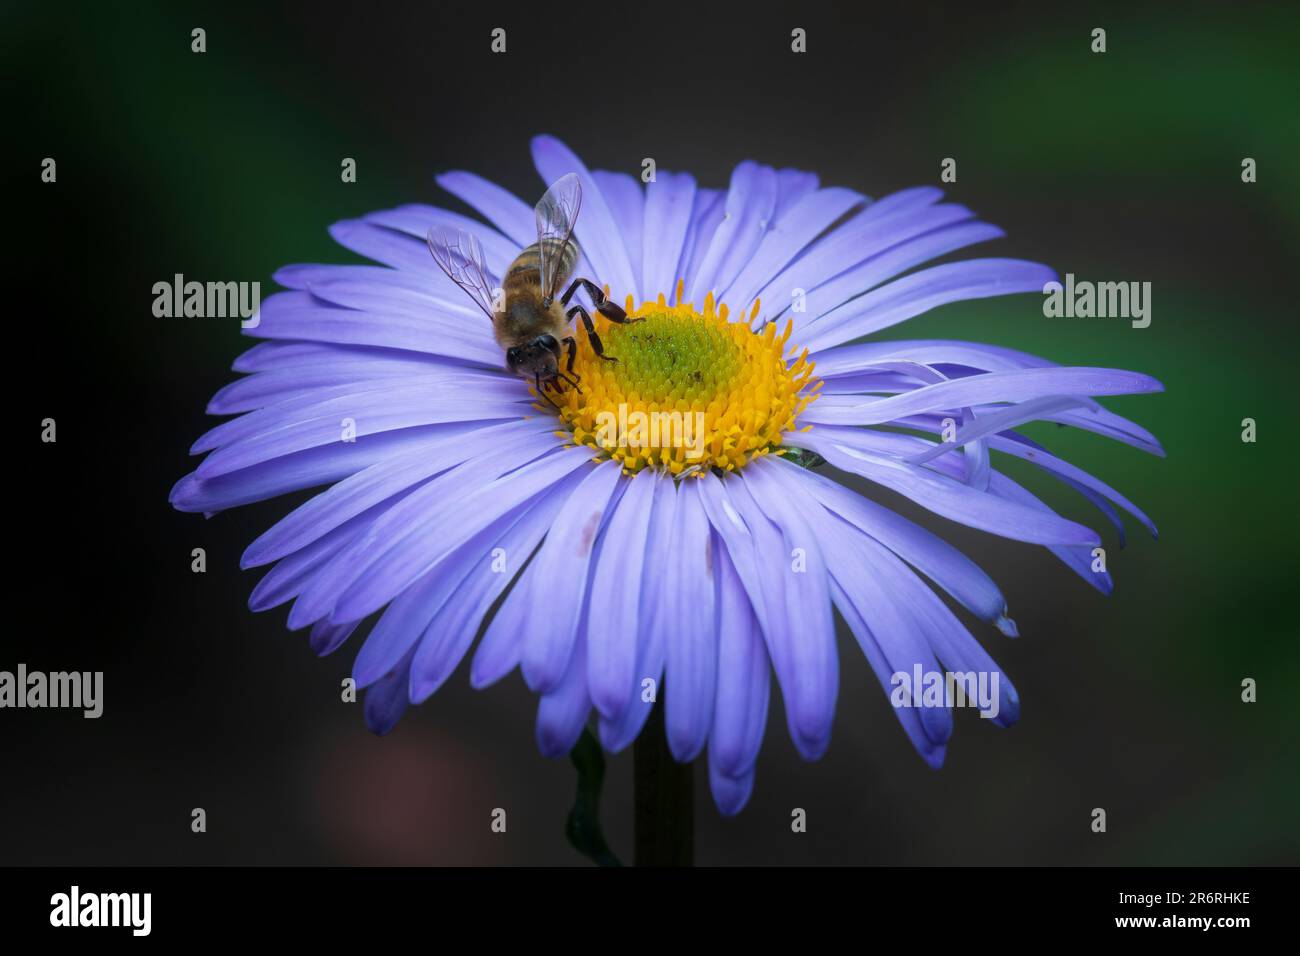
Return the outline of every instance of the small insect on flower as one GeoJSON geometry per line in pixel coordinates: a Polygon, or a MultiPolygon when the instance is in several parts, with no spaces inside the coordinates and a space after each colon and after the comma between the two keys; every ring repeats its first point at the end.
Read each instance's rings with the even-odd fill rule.
{"type": "MultiPolygon", "coordinates": [[[[903,674],[914,688],[988,688],[979,712],[1000,728],[1018,720],[1019,694],[972,631],[1016,636],[1000,587],[967,555],[890,507],[905,499],[943,519],[1045,549],[1101,594],[1111,593],[1111,572],[1093,556],[1102,536],[1065,516],[1003,469],[1011,459],[1081,495],[1123,534],[1122,508],[1155,534],[1155,524],[1119,491],[1020,431],[1032,422],[1074,426],[1160,456],[1154,435],[1100,405],[1100,397],[1161,391],[1151,376],[1111,368],[1067,367],[1002,345],[935,339],[881,340],[876,334],[952,301],[1041,291],[1058,273],[1042,263],[996,257],[930,262],[1003,233],[927,185],[874,200],[805,172],[743,161],[720,190],[661,168],[652,182],[588,167],[565,144],[544,135],[533,140],[533,159],[547,192],[535,208],[471,172],[446,173],[437,182],[487,220],[413,204],[334,224],[335,240],[379,265],[293,264],[274,274],[280,286],[244,333],[264,340],[235,361],[243,377],[216,393],[208,411],[228,416],[192,446],[204,459],[171,492],[178,510],[209,514],[311,488],[317,491],[247,547],[242,567],[269,567],[248,602],[257,612],[289,603],[288,627],[310,629],[311,647],[323,655],[364,634],[352,671],[372,730],[388,733],[409,705],[425,702],[469,656],[469,681],[481,689],[517,670],[537,696],[536,741],[545,756],[570,754],[589,724],[605,751],[631,746],[659,706],[666,745],[679,763],[707,756],[710,791],[723,814],[738,813],[750,798],[775,686],[789,735],[802,757],[815,760],[829,747],[840,682],[836,612],[889,696],[903,674]],[[870,498],[848,486],[850,475],[874,487],[870,498]],[[570,301],[585,289],[594,311],[570,301]]],[[[961,696],[927,691],[903,696],[892,712],[923,761],[942,766],[961,696]]]]}
{"type": "Polygon", "coordinates": [[[617,361],[605,353],[589,312],[579,303],[565,310],[578,288],[586,288],[597,311],[611,321],[625,325],[644,320],[628,318],[623,310],[607,299],[602,289],[587,278],[575,278],[557,302],[556,292],[570,278],[581,254],[571,235],[581,206],[581,182],[572,172],[551,185],[536,207],[537,241],[523,250],[511,263],[500,288],[490,276],[481,244],[473,234],[458,229],[455,233],[428,230],[428,246],[438,266],[482,308],[492,322],[495,339],[504,350],[508,370],[534,382],[538,394],[554,405],[546,390],[562,391],[561,380],[579,388],[574,368],[578,340],[567,332],[573,317],[580,317],[594,354],[606,361],[617,361]],[[562,348],[568,351],[566,371],[559,371],[562,348]]]}

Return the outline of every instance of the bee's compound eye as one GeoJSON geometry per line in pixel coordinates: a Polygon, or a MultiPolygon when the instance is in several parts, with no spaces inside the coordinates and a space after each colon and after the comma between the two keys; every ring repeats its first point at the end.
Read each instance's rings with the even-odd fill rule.
{"type": "Polygon", "coordinates": [[[517,371],[519,365],[522,359],[522,351],[520,347],[516,346],[506,350],[506,361],[508,370],[513,373],[517,371]]]}
{"type": "Polygon", "coordinates": [[[555,337],[549,334],[545,334],[536,338],[533,344],[552,353],[558,358],[560,354],[559,344],[555,337]]]}

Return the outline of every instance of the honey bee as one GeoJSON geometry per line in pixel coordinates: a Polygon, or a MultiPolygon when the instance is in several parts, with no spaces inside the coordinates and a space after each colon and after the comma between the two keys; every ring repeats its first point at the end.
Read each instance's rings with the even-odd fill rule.
{"type": "Polygon", "coordinates": [[[581,203],[581,181],[572,172],[552,184],[534,209],[538,241],[521,251],[508,268],[499,288],[486,267],[482,245],[473,235],[462,231],[428,231],[427,240],[432,257],[442,270],[473,299],[491,320],[495,339],[504,350],[506,368],[535,384],[538,394],[555,406],[546,389],[562,392],[564,382],[581,390],[573,369],[578,343],[568,327],[575,316],[580,318],[594,353],[607,361],[618,361],[605,353],[589,312],[580,304],[568,305],[578,288],[586,289],[596,310],[613,322],[626,325],[643,319],[629,319],[623,309],[608,300],[601,288],[587,278],[575,278],[557,299],[558,290],[569,280],[582,253],[572,234],[581,203]],[[568,352],[565,370],[559,369],[564,352],[568,352]]]}

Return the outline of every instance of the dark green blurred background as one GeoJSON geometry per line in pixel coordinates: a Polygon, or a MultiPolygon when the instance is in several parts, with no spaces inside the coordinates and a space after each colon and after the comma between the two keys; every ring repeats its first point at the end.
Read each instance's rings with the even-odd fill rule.
{"type": "MultiPolygon", "coordinates": [[[[1160,524],[1159,543],[1132,525],[1127,548],[1063,487],[1027,476],[1031,487],[1103,531],[1117,590],[1104,599],[1042,551],[922,518],[989,569],[1008,597],[1021,640],[976,630],[1021,691],[1022,722],[1007,732],[962,714],[943,771],[930,772],[913,753],[854,643],[842,641],[841,703],[829,755],[815,765],[798,760],[774,707],[752,804],[735,820],[720,819],[699,780],[697,839],[700,863],[1248,864],[1300,862],[1296,622],[1296,258],[1300,228],[1299,23],[1295,5],[976,6],[738,5],[731,11],[675,1],[641,6],[583,4],[515,9],[499,4],[131,4],[129,14],[94,5],[5,4],[1,46],[14,97],[6,138],[7,196],[14,196],[10,364],[23,448],[42,417],[58,419],[59,443],[23,453],[10,547],[21,559],[10,610],[37,623],[6,629],[0,668],[105,670],[105,717],[7,710],[0,721],[8,777],[0,791],[0,863],[577,863],[561,832],[574,781],[568,763],[538,757],[532,742],[533,701],[517,676],[482,694],[470,691],[464,670],[384,740],[368,735],[358,706],[337,700],[356,647],[318,661],[277,611],[255,617],[244,604],[258,574],[238,572],[238,554],[292,502],[254,506],[207,520],[170,511],[166,492],[192,465],[186,448],[208,425],[201,411],[247,342],[232,321],[152,318],[152,284],[172,277],[263,281],[283,263],[356,261],[325,233],[330,222],[411,201],[458,205],[433,185],[435,171],[470,168],[531,200],[542,188],[527,155],[533,133],[559,134],[594,167],[638,172],[644,156],[719,188],[742,158],[805,168],[874,196],[937,179],[944,156],[959,160],[950,195],[1006,229],[1009,237],[965,254],[1031,257],[1086,279],[1152,282],[1153,324],[1141,331],[1120,320],[1043,318],[1037,295],[949,306],[893,330],[893,337],[959,337],[1018,347],[1065,363],[1136,368],[1161,378],[1166,394],[1107,403],[1156,432],[1169,454],[1162,460],[1091,435],[1041,428],[1034,436],[1128,494],[1160,524]],[[488,831],[491,808],[508,808],[508,835],[488,831]],[[489,32],[506,27],[510,53],[490,55],[489,32]],[[808,54],[788,52],[793,26],[808,30],[808,54]],[[190,833],[190,808],[207,809],[209,833],[190,833]],[[43,157],[58,159],[58,184],[39,183],[43,157]],[[191,548],[207,548],[208,574],[190,573],[191,548]],[[790,833],[790,808],[808,810],[808,833],[790,833]],[[1109,832],[1089,832],[1091,808],[1107,808],[1109,832]],[[538,92],[540,77],[562,77],[553,104],[538,92]],[[358,183],[340,183],[341,158],[357,159],[358,183]],[[206,28],[208,53],[190,53],[191,28],[206,28]],[[1106,54],[1089,52],[1091,28],[1108,30],[1106,54]],[[1258,680],[1259,703],[1240,702],[1242,678],[1258,680]],[[1257,159],[1258,183],[1241,183],[1242,157],[1257,159]],[[1258,420],[1258,443],[1240,441],[1242,418],[1258,420]]],[[[613,758],[605,805],[606,830],[617,851],[630,846],[630,754],[613,758]]]]}

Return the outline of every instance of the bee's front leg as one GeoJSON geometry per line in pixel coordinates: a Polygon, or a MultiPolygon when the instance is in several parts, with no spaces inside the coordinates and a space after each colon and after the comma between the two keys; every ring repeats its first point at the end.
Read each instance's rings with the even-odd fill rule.
{"type": "Polygon", "coordinates": [[[540,371],[535,374],[535,385],[538,395],[543,398],[558,411],[560,411],[558,404],[546,393],[546,385],[554,380],[549,380],[544,384],[540,378],[540,371]]]}
{"type": "Polygon", "coordinates": [[[569,375],[573,376],[575,381],[580,378],[574,371],[574,367],[577,351],[577,346],[576,337],[570,336],[564,339],[562,344],[566,345],[567,351],[567,361],[566,370],[569,375]]]}

